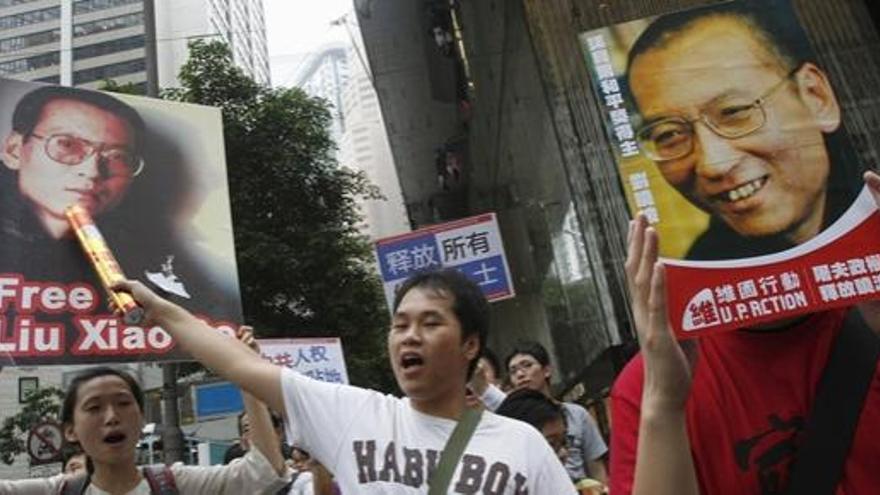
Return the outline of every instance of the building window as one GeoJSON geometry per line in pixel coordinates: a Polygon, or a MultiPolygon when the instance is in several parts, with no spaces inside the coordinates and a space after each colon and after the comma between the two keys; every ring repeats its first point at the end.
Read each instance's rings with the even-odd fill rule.
{"type": "Polygon", "coordinates": [[[0,29],[12,29],[42,22],[53,20],[60,18],[60,7],[57,6],[48,8],[20,13],[8,16],[0,17],[0,29]]]}
{"type": "Polygon", "coordinates": [[[4,39],[0,39],[0,53],[6,53],[20,50],[34,46],[58,42],[60,39],[60,29],[54,29],[52,30],[44,31],[26,35],[13,37],[4,39]]]}
{"type": "Polygon", "coordinates": [[[78,24],[74,26],[74,36],[78,37],[141,25],[143,24],[143,12],[138,13],[123,15],[94,21],[85,23],[78,24]]]}
{"type": "Polygon", "coordinates": [[[134,49],[145,47],[145,38],[143,34],[134,36],[78,47],[74,49],[73,54],[74,60],[81,60],[134,49]]]}
{"type": "Polygon", "coordinates": [[[20,405],[27,401],[28,397],[39,390],[39,378],[31,376],[19,377],[19,394],[18,401],[20,405]]]}
{"type": "Polygon", "coordinates": [[[60,56],[58,51],[49,53],[0,63],[0,75],[16,74],[60,64],[60,56]]]}
{"type": "Polygon", "coordinates": [[[12,6],[29,3],[36,1],[37,0],[0,0],[0,7],[7,7],[12,6]]]}
{"type": "Polygon", "coordinates": [[[141,58],[134,60],[101,66],[93,68],[76,71],[73,76],[74,84],[77,85],[105,79],[110,79],[124,75],[142,72],[145,70],[145,60],[141,58]]]}
{"type": "Polygon", "coordinates": [[[74,16],[88,13],[112,8],[125,5],[134,4],[141,4],[143,0],[81,0],[74,2],[73,7],[74,16]]]}
{"type": "Polygon", "coordinates": [[[55,75],[53,76],[49,76],[36,79],[34,79],[35,82],[39,82],[53,84],[58,84],[60,81],[60,77],[59,75],[55,75]]]}

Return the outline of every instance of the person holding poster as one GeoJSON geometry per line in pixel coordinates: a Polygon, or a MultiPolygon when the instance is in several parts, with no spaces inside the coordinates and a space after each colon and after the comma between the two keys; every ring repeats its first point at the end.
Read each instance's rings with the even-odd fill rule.
{"type": "MultiPolygon", "coordinates": [[[[271,409],[285,413],[290,443],[304,449],[334,474],[343,494],[400,494],[427,493],[429,479],[451,435],[462,418],[472,417],[465,406],[465,386],[476,365],[488,331],[488,303],[477,285],[455,269],[417,274],[407,279],[396,293],[387,345],[393,373],[406,399],[351,386],[314,380],[293,370],[274,365],[249,352],[247,347],[209,328],[180,307],[155,295],[140,282],[127,281],[116,288],[129,291],[147,312],[147,318],[167,329],[193,357],[266,403],[271,409]]],[[[575,495],[574,485],[551,447],[533,426],[484,411],[475,421],[475,428],[459,461],[450,465],[451,482],[446,493],[529,493],[539,495],[575,495]]]]}
{"type": "MultiPolygon", "coordinates": [[[[836,340],[843,327],[848,312],[845,308],[821,312],[764,326],[707,336],[697,340],[677,342],[667,318],[665,269],[657,256],[658,235],[641,214],[630,226],[626,270],[634,317],[642,350],[622,371],[612,387],[611,493],[623,495],[634,494],[700,494],[783,495],[806,433],[805,426],[813,410],[816,390],[836,340]]],[[[856,424],[853,438],[835,494],[846,495],[870,494],[880,485],[880,472],[876,468],[880,450],[880,366],[878,362],[856,424]]],[[[859,310],[874,332],[880,334],[877,303],[863,303],[859,310]]],[[[867,179],[876,201],[880,204],[880,176],[870,172],[867,179]]]]}
{"type": "MultiPolygon", "coordinates": [[[[803,38],[801,30],[785,31],[784,26],[796,25],[796,16],[777,2],[730,2],[659,17],[644,29],[630,53],[629,85],[645,121],[637,133],[643,152],[655,159],[664,177],[690,199],[712,214],[710,226],[691,249],[689,257],[726,258],[759,254],[806,242],[839,216],[851,195],[839,201],[832,186],[858,175],[839,176],[852,166],[834,145],[840,123],[840,109],[826,76],[804,53],[790,50],[791,43],[803,38]]],[[[611,493],[619,494],[705,494],[772,495],[788,493],[794,470],[814,431],[809,429],[827,367],[842,331],[854,329],[852,316],[861,314],[868,323],[867,340],[876,343],[876,301],[854,308],[838,308],[755,325],[741,322],[735,331],[704,334],[701,338],[677,343],[669,311],[665,262],[658,261],[660,236],[643,214],[630,224],[626,272],[635,323],[643,351],[622,370],[612,389],[611,493]]],[[[823,458],[838,495],[873,494],[880,485],[880,442],[880,368],[868,362],[867,392],[856,421],[850,447],[840,458],[840,477],[830,451],[823,458]]],[[[875,204],[880,202],[880,176],[869,171],[864,177],[875,204]]],[[[869,237],[877,243],[877,229],[869,237]]],[[[832,427],[844,428],[843,420],[832,427]]]]}

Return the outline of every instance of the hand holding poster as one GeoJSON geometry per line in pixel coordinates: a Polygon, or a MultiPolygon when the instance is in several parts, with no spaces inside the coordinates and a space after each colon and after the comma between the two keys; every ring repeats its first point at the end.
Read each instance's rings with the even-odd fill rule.
{"type": "Polygon", "coordinates": [[[826,73],[821,67],[791,6],[784,0],[736,0],[582,33],[583,46],[597,95],[605,110],[606,123],[632,212],[644,214],[659,233],[661,254],[667,267],[670,322],[681,337],[744,326],[874,298],[880,293],[879,224],[873,199],[861,187],[861,169],[842,126],[842,108],[826,73]]]}
{"type": "Polygon", "coordinates": [[[0,138],[2,144],[0,180],[0,364],[60,364],[111,361],[178,360],[187,358],[163,329],[127,324],[108,309],[106,293],[74,236],[64,212],[71,204],[81,206],[94,220],[124,271],[133,278],[143,278],[148,272],[160,277],[167,287],[181,286],[180,293],[193,295],[188,299],[175,301],[222,329],[232,331],[241,317],[225,171],[221,121],[218,109],[144,98],[0,79],[0,138]]]}

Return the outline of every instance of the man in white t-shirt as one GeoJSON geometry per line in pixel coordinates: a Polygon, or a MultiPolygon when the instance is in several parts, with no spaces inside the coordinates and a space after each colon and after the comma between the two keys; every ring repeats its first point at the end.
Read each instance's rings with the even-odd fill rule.
{"type": "MultiPolygon", "coordinates": [[[[397,382],[407,397],[402,399],[351,386],[319,382],[286,368],[281,368],[258,358],[245,346],[223,336],[181,308],[159,297],[138,282],[122,282],[117,289],[130,291],[147,312],[147,317],[173,335],[179,344],[196,359],[267,403],[272,409],[286,412],[291,443],[303,447],[334,474],[343,493],[374,494],[412,494],[428,492],[428,481],[455,426],[465,410],[465,387],[486,339],[488,328],[488,304],[476,285],[457,271],[447,270],[413,276],[399,289],[395,301],[392,327],[388,335],[388,352],[397,382]]],[[[466,493],[574,495],[575,491],[567,473],[541,434],[530,425],[485,412],[455,469],[448,493],[466,493]]]]}
{"type": "MultiPolygon", "coordinates": [[[[577,404],[560,402],[565,414],[568,444],[568,454],[564,465],[573,481],[577,481],[589,477],[604,484],[608,481],[604,460],[608,449],[596,425],[586,409],[577,404]]],[[[540,343],[533,341],[522,341],[517,343],[508,355],[506,362],[509,379],[514,389],[526,388],[540,392],[551,399],[550,380],[552,373],[552,367],[547,350],[540,343]]],[[[494,411],[506,399],[506,394],[482,378],[482,370],[478,370],[470,385],[480,397],[488,409],[494,411]]]]}

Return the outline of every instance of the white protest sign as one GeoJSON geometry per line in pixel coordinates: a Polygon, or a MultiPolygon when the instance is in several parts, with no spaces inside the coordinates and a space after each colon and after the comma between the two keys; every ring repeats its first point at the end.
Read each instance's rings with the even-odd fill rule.
{"type": "Polygon", "coordinates": [[[259,339],[258,341],[263,358],[277,365],[288,367],[317,380],[335,383],[349,383],[341,342],[339,338],[291,338],[289,339],[259,339]]]}

